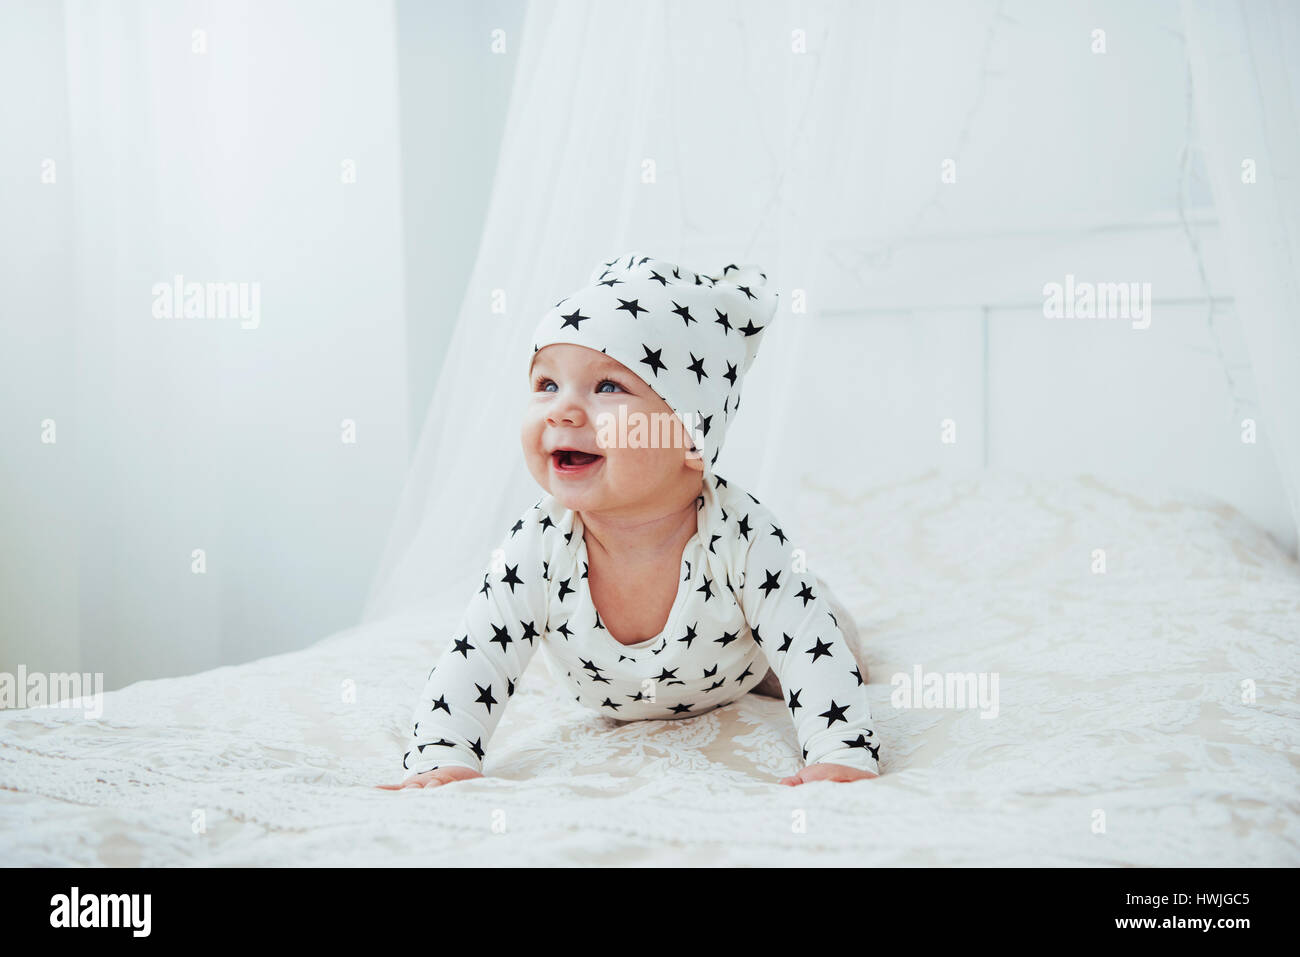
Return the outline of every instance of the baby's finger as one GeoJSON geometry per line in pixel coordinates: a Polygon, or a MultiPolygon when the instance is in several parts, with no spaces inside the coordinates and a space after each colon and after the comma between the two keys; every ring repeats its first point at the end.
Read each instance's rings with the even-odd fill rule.
{"type": "Polygon", "coordinates": [[[388,785],[380,785],[376,787],[384,789],[403,789],[411,787],[424,787],[426,783],[416,778],[398,784],[388,785]]]}

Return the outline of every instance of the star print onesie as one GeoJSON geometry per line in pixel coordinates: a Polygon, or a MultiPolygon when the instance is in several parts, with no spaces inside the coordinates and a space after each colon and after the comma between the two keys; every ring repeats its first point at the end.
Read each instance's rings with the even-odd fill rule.
{"type": "Polygon", "coordinates": [[[489,740],[536,648],[545,646],[550,670],[582,705],[620,720],[690,718],[736,700],[759,684],[770,666],[778,676],[806,765],[826,761],[878,773],[878,749],[862,675],[814,574],[794,567],[794,548],[773,514],[750,494],[710,474],[697,501],[698,530],[683,550],[677,595],[662,634],[637,644],[621,645],[602,625],[587,586],[587,556],[581,517],[546,495],[514,523],[501,544],[505,562],[489,566],[454,635],[427,678],[403,761],[407,779],[436,768],[456,766],[481,771],[489,740]]]}

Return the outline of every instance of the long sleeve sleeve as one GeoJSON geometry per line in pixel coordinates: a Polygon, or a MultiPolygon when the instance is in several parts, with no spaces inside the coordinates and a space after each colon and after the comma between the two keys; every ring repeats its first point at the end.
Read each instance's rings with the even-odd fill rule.
{"type": "Polygon", "coordinates": [[[858,665],[813,572],[795,558],[803,558],[767,508],[757,505],[733,517],[748,545],[744,552],[741,603],[750,629],[780,681],[806,765],[823,762],[840,764],[879,774],[878,756],[879,744],[873,729],[866,687],[858,665]]]}
{"type": "Polygon", "coordinates": [[[535,505],[512,526],[483,573],[482,583],[466,607],[456,631],[429,674],[413,716],[407,751],[403,756],[404,780],[439,767],[458,766],[481,772],[485,748],[537,646],[546,633],[547,596],[545,536],[558,534],[547,515],[535,505]]]}

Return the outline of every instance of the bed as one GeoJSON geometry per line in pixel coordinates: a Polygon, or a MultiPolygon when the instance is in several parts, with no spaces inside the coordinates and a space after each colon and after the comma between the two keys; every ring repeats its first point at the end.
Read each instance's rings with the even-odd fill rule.
{"type": "Polygon", "coordinates": [[[1296,705],[1300,617],[1300,568],[1261,531],[1224,504],[1185,490],[1128,485],[1090,475],[1046,479],[991,471],[968,475],[928,472],[843,493],[805,476],[795,519],[817,567],[858,621],[881,749],[880,779],[783,787],[775,780],[797,769],[798,747],[782,701],[753,694],[707,715],[670,722],[618,722],[584,710],[557,692],[541,653],[535,656],[494,738],[482,779],[425,790],[376,788],[399,780],[404,737],[423,678],[462,608],[392,619],[335,634],[304,650],[179,678],[143,681],[105,695],[98,721],[66,706],[0,712],[0,864],[25,866],[306,865],[1252,865],[1300,865],[1300,712],[1296,705]],[[997,708],[895,707],[894,675],[913,676],[933,672],[997,675],[997,708]]]}

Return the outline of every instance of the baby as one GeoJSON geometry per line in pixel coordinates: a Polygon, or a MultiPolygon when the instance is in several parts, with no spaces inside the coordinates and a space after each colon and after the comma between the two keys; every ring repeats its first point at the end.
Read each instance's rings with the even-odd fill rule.
{"type": "Polygon", "coordinates": [[[757,268],[728,266],[715,278],[637,253],[597,266],[587,285],[548,311],[536,329],[529,369],[531,391],[520,438],[528,468],[546,494],[511,526],[448,645],[427,678],[403,761],[406,777],[394,788],[437,785],[480,776],[489,740],[537,647],[545,647],[552,672],[582,705],[616,720],[691,718],[757,690],[782,698],[793,720],[806,766],[780,784],[876,778],[878,753],[862,671],[841,631],[830,590],[800,563],[776,516],[751,495],[712,472],[727,428],[740,406],[741,386],[778,301],[757,268]]]}

